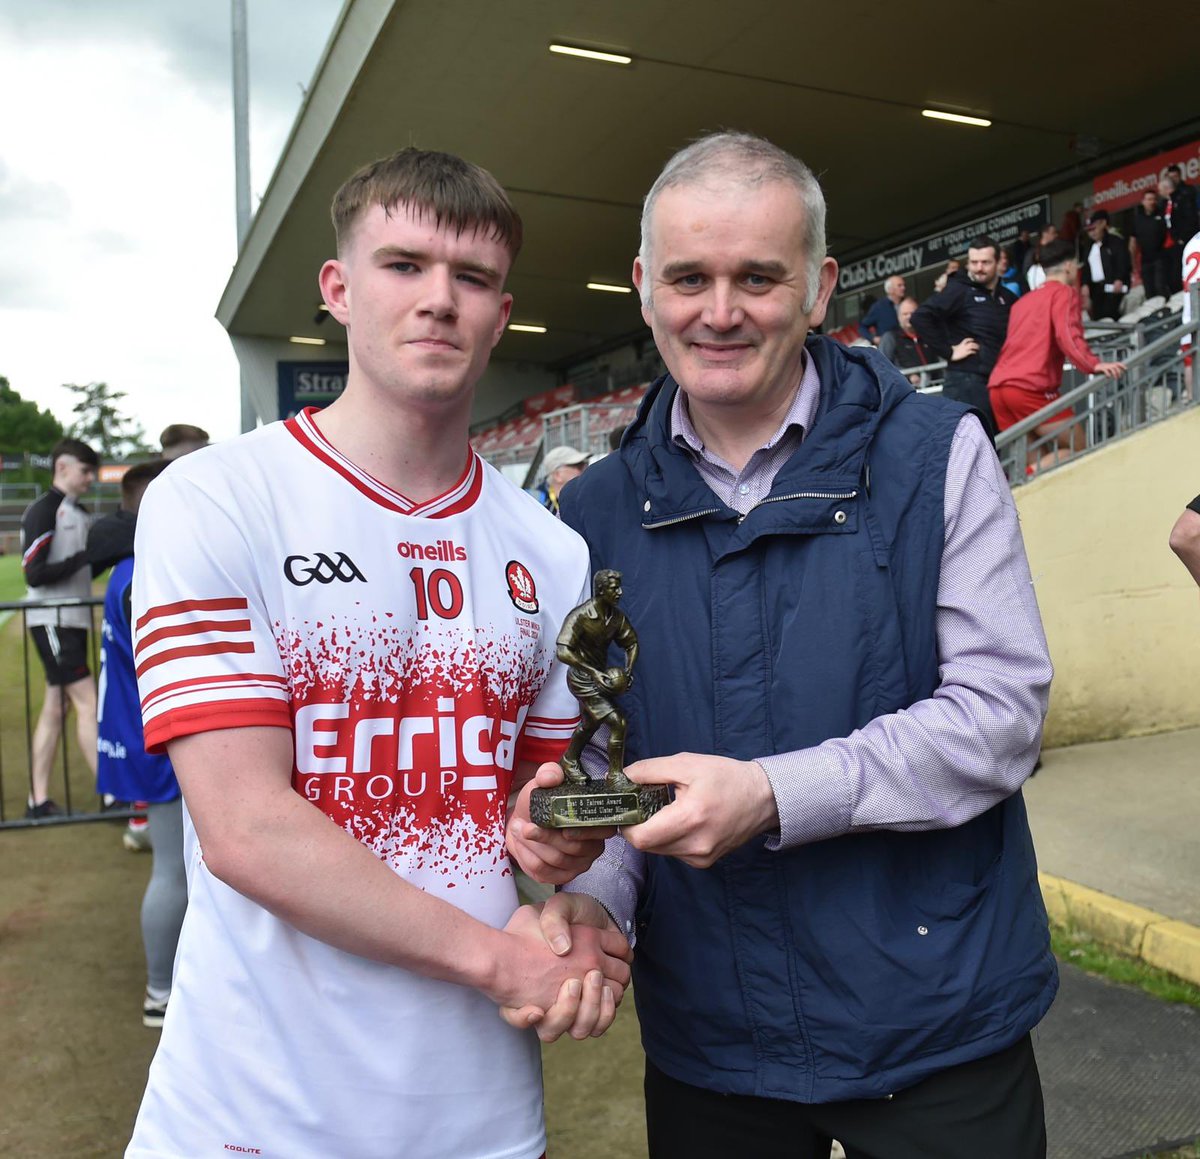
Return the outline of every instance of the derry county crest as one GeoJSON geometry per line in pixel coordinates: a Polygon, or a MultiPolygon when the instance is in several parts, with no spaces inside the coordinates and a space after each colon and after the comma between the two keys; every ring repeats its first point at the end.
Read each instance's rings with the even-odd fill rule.
{"type": "Polygon", "coordinates": [[[536,613],[539,608],[534,580],[525,565],[513,559],[506,566],[506,578],[509,597],[516,608],[527,613],[536,613]]]}

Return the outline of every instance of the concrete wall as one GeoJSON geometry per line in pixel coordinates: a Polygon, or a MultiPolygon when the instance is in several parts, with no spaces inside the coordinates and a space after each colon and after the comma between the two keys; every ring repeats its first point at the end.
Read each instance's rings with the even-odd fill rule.
{"type": "Polygon", "coordinates": [[[1200,407],[1148,429],[1017,489],[1015,496],[1056,673],[1046,729],[1046,747],[1200,726],[1200,593],[1168,545],[1169,531],[1182,509],[1200,490],[1200,407]]]}

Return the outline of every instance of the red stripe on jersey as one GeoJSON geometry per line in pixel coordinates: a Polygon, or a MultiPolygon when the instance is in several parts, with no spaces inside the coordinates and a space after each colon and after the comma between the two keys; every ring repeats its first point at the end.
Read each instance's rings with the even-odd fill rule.
{"type": "Polygon", "coordinates": [[[199,685],[210,685],[224,683],[278,684],[282,690],[287,690],[287,682],[285,678],[276,674],[236,673],[192,678],[172,682],[156,689],[142,699],[141,704],[144,709],[153,701],[170,694],[199,685]]]}
{"type": "Polygon", "coordinates": [[[233,728],[252,727],[292,727],[291,713],[286,705],[276,700],[265,699],[203,704],[185,707],[164,713],[148,722],[145,727],[145,751],[154,754],[163,754],[168,741],[190,735],[233,728]]]}
{"type": "Polygon", "coordinates": [[[170,616],[189,611],[248,610],[248,601],[244,598],[230,597],[213,599],[196,599],[184,600],[169,604],[155,606],[147,610],[136,622],[135,629],[139,631],[153,619],[170,616]]]}
{"type": "Polygon", "coordinates": [[[316,428],[301,422],[312,408],[307,408],[300,415],[285,422],[285,426],[301,445],[322,462],[342,476],[364,495],[389,510],[409,515],[412,506],[411,501],[372,480],[373,487],[346,468],[340,461],[340,456],[326,443],[317,441],[309,432],[316,428]]]}
{"type": "Polygon", "coordinates": [[[234,653],[253,653],[255,649],[253,642],[225,642],[186,646],[163,651],[143,661],[136,669],[136,674],[139,678],[148,670],[159,665],[179,658],[234,653]]]}
{"type": "Polygon", "coordinates": [[[48,548],[54,533],[53,531],[48,531],[37,537],[25,552],[22,558],[22,567],[27,566],[34,556],[39,553],[42,549],[48,548]]]}
{"type": "Polygon", "coordinates": [[[207,620],[189,621],[175,625],[169,625],[152,631],[139,639],[135,647],[135,654],[140,654],[143,649],[162,639],[208,632],[248,632],[251,628],[251,620],[207,620]]]}
{"type": "Polygon", "coordinates": [[[516,761],[534,761],[538,763],[557,762],[565,752],[568,746],[569,738],[558,740],[530,737],[522,733],[516,752],[516,761]]]}
{"type": "Polygon", "coordinates": [[[301,445],[322,462],[340,475],[366,497],[388,510],[412,516],[438,518],[466,510],[477,500],[482,490],[483,474],[475,454],[468,445],[466,464],[462,475],[446,493],[419,504],[372,477],[339,452],[323,435],[312,419],[319,408],[307,407],[283,425],[301,445]]]}
{"type": "Polygon", "coordinates": [[[479,464],[478,457],[471,451],[468,458],[467,470],[457,486],[449,492],[414,509],[412,514],[425,516],[429,518],[443,518],[466,511],[477,501],[482,490],[484,473],[479,464]],[[448,500],[447,506],[437,507],[448,500]]]}

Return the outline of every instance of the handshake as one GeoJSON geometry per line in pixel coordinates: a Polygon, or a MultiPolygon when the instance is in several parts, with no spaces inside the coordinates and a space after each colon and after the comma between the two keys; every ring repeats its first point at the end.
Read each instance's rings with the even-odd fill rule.
{"type": "MultiPolygon", "coordinates": [[[[556,893],[539,906],[521,906],[503,929],[518,960],[513,978],[485,990],[498,1005],[505,1021],[518,1029],[535,1028],[542,1042],[552,1042],[565,1033],[578,1040],[600,1036],[611,1026],[630,980],[633,951],[625,934],[618,929],[602,905],[585,894],[556,893]]],[[[529,819],[529,795],[534,787],[546,787],[563,779],[560,767],[547,763],[522,790],[513,808],[508,830],[508,848],[532,877],[547,884],[563,885],[588,868],[603,850],[605,840],[617,832],[611,826],[544,832],[529,819]],[[549,839],[550,845],[539,844],[539,836],[549,839]],[[535,845],[537,856],[528,855],[535,845]]],[[[628,686],[630,676],[621,668],[604,671],[604,687],[618,693],[628,686]]]]}
{"type": "MultiPolygon", "coordinates": [[[[525,953],[532,975],[489,992],[511,1026],[536,1027],[543,1041],[552,1041],[565,1032],[576,1038],[601,1035],[611,1024],[629,981],[632,952],[627,939],[601,904],[585,894],[557,893],[539,909],[522,907],[504,930],[525,953]]],[[[683,753],[634,762],[624,772],[636,785],[663,784],[674,786],[673,801],[644,822],[620,830],[631,857],[649,854],[673,857],[698,870],[710,867],[728,853],[767,832],[778,832],[780,821],[773,790],[761,764],[708,754],[683,753]]],[[[544,763],[518,796],[510,814],[506,845],[515,859],[535,880],[561,886],[590,868],[616,830],[611,827],[544,829],[530,821],[529,798],[534,787],[549,788],[563,781],[562,768],[544,763]]]]}

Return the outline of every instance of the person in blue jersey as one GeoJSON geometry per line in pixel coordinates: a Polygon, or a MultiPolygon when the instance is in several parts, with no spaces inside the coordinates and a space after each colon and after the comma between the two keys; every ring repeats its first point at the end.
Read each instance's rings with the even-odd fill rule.
{"type": "Polygon", "coordinates": [[[169,465],[165,460],[135,465],[123,476],[121,510],[96,522],[89,537],[89,551],[94,567],[113,566],[105,597],[98,706],[98,789],[120,800],[146,802],[153,868],[142,902],[141,921],[147,968],[147,981],[142,1024],[153,1029],[162,1026],[170,993],[175,952],[187,902],[180,789],[167,756],[146,754],[133,651],[131,605],[134,535],[138,507],[149,483],[169,465]]]}

